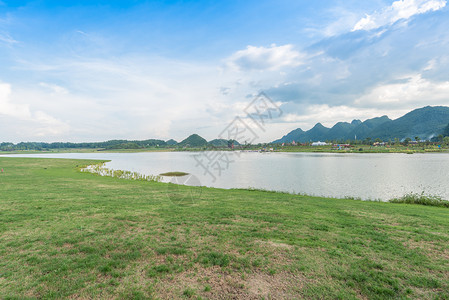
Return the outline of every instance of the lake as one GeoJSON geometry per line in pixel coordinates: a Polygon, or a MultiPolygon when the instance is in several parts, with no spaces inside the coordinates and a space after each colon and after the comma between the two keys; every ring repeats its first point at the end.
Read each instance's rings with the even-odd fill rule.
{"type": "Polygon", "coordinates": [[[134,171],[149,175],[155,175],[171,171],[182,171],[195,175],[202,185],[223,188],[256,188],[338,198],[349,197],[386,200],[412,192],[436,195],[449,200],[449,153],[407,154],[354,154],[320,153],[272,153],[238,152],[143,152],[141,153],[76,153],[13,155],[5,156],[64,158],[112,160],[106,164],[107,168],[134,171]]]}

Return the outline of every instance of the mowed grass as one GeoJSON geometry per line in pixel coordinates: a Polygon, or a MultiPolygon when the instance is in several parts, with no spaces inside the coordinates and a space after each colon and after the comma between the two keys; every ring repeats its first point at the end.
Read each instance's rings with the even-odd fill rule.
{"type": "MultiPolygon", "coordinates": [[[[376,299],[394,298],[449,299],[449,209],[414,205],[330,199],[261,191],[205,189],[192,200],[174,201],[167,196],[168,184],[103,177],[77,171],[77,166],[88,165],[93,161],[52,159],[0,158],[0,166],[5,172],[0,174],[0,298],[163,299],[279,299],[283,298],[376,299]]],[[[192,196],[186,186],[179,189],[192,196]]]]}

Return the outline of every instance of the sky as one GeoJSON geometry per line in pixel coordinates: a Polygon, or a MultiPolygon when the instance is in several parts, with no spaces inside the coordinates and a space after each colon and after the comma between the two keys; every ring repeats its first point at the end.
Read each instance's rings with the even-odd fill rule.
{"type": "Polygon", "coordinates": [[[429,105],[449,105],[449,8],[446,0],[334,0],[311,0],[132,1],[44,1],[0,0],[0,142],[41,141],[101,141],[113,139],[173,139],[180,141],[195,132],[208,140],[215,139],[237,117],[246,118],[245,109],[260,92],[264,92],[283,112],[273,116],[258,134],[259,142],[272,141],[299,127],[307,131],[318,122],[329,127],[340,121],[362,120],[383,115],[396,119],[411,110],[429,105]]]}

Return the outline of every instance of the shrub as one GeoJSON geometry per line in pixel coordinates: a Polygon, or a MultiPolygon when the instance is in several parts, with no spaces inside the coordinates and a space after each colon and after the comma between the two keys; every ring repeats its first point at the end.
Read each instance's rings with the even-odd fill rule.
{"type": "Polygon", "coordinates": [[[443,200],[441,197],[432,195],[427,195],[422,192],[421,194],[417,193],[410,193],[403,196],[399,198],[395,198],[388,201],[394,203],[416,204],[430,206],[445,207],[449,208],[449,201],[443,200]]]}

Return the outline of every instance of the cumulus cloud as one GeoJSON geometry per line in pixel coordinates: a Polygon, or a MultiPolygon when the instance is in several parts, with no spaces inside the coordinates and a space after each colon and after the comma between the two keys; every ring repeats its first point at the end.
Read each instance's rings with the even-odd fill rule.
{"type": "Polygon", "coordinates": [[[26,105],[17,104],[11,103],[10,99],[11,91],[11,85],[4,83],[0,83],[0,114],[6,115],[23,119],[29,118],[31,117],[31,113],[28,106],[26,105]]]}
{"type": "Polygon", "coordinates": [[[392,3],[392,5],[380,11],[374,13],[370,15],[368,14],[357,22],[351,31],[364,30],[370,30],[394,23],[400,20],[405,20],[415,15],[422,14],[431,11],[436,11],[446,6],[446,0],[399,0],[392,3]]]}
{"type": "Polygon", "coordinates": [[[434,104],[440,104],[447,105],[447,101],[449,92],[449,81],[438,82],[434,82],[424,78],[423,79],[421,74],[414,74],[406,78],[400,78],[400,83],[387,84],[376,87],[370,92],[356,100],[355,104],[359,105],[370,106],[409,107],[422,106],[426,105],[430,102],[434,104]]]}
{"type": "MultiPolygon", "coordinates": [[[[82,141],[94,141],[112,139],[140,139],[155,138],[180,140],[196,131],[194,127],[200,124],[209,124],[212,118],[207,109],[226,96],[226,89],[220,91],[217,82],[217,65],[212,66],[188,63],[165,59],[160,57],[151,58],[133,55],[116,59],[112,58],[104,59],[86,58],[66,59],[57,58],[50,61],[24,61],[17,68],[32,74],[45,74],[44,81],[37,84],[32,83],[22,86],[16,94],[16,99],[27,99],[31,110],[40,110],[66,121],[71,125],[69,134],[61,135],[59,140],[82,141]]],[[[211,137],[215,137],[218,130],[211,130],[211,137]]],[[[207,137],[208,133],[204,130],[199,133],[207,137]]]]}
{"type": "Polygon", "coordinates": [[[268,70],[278,70],[284,67],[294,67],[300,65],[302,62],[303,55],[299,52],[293,49],[293,45],[287,44],[288,45],[278,46],[273,44],[269,47],[263,47],[247,46],[246,49],[235,52],[228,60],[228,65],[239,70],[251,71],[255,70],[259,71],[268,70]]]}
{"type": "Polygon", "coordinates": [[[6,83],[0,83],[0,116],[9,120],[8,128],[13,128],[20,131],[23,130],[23,126],[27,127],[27,132],[35,136],[39,136],[58,135],[63,133],[69,129],[69,126],[63,122],[39,110],[33,112],[27,104],[15,103],[12,99],[12,92],[11,85],[6,83]]]}
{"type": "Polygon", "coordinates": [[[385,110],[380,110],[376,108],[360,108],[347,105],[339,105],[333,106],[326,104],[319,104],[315,105],[310,105],[304,108],[303,112],[293,113],[289,113],[284,116],[283,120],[288,123],[297,123],[302,129],[307,130],[313,127],[318,122],[322,123],[324,126],[331,127],[341,121],[351,122],[355,118],[365,120],[373,117],[377,117],[385,114],[385,110]]]}

